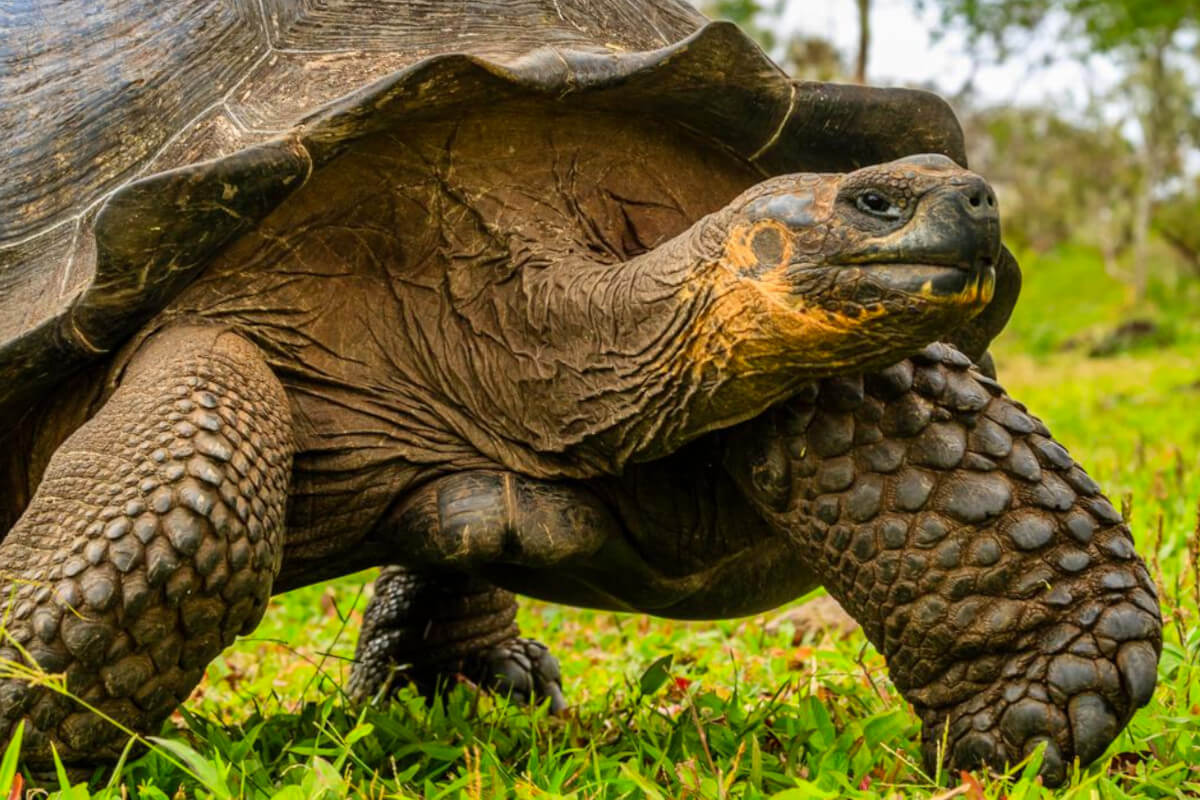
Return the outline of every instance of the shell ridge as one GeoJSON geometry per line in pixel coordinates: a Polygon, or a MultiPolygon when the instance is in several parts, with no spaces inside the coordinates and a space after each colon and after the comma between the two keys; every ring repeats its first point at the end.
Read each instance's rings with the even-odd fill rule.
{"type": "Polygon", "coordinates": [[[774,130],[761,147],[756,150],[748,159],[752,162],[757,162],[759,158],[776,144],[783,134],[794,111],[797,97],[797,90],[795,82],[789,82],[790,92],[787,111],[783,116],[774,130]]]}

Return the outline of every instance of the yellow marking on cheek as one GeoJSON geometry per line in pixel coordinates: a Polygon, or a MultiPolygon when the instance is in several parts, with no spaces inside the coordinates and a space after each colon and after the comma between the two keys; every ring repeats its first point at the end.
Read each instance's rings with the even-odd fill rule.
{"type": "Polygon", "coordinates": [[[846,348],[846,342],[862,335],[864,328],[869,328],[872,322],[887,315],[887,310],[881,305],[860,308],[856,316],[835,310],[811,306],[802,301],[790,303],[786,308],[781,304],[771,303],[771,325],[776,329],[778,338],[773,344],[756,353],[746,353],[746,362],[754,362],[758,370],[770,362],[798,365],[821,365],[825,367],[839,366],[843,360],[839,356],[846,348]],[[780,346],[780,341],[786,342],[786,346],[780,346]]]}
{"type": "Polygon", "coordinates": [[[749,246],[749,238],[746,234],[746,226],[738,226],[731,230],[726,242],[724,263],[730,267],[736,272],[742,272],[753,268],[757,262],[752,250],[749,246]]]}
{"type": "Polygon", "coordinates": [[[886,315],[886,309],[881,305],[874,305],[869,307],[861,307],[856,315],[852,315],[839,311],[827,309],[814,309],[804,306],[798,309],[798,318],[806,321],[805,327],[810,330],[815,330],[821,333],[839,334],[860,329],[864,324],[886,315]]]}

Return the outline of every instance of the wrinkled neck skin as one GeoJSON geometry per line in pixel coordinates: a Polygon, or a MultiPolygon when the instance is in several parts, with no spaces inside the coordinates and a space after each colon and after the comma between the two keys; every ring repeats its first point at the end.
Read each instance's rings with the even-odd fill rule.
{"type": "Polygon", "coordinates": [[[767,364],[762,352],[772,344],[761,340],[770,323],[753,288],[735,278],[719,264],[721,220],[716,214],[655,249],[625,262],[605,263],[585,259],[574,253],[540,253],[544,265],[524,268],[519,281],[494,287],[499,304],[518,308],[525,358],[514,359],[514,404],[499,424],[522,433],[523,443],[537,452],[561,452],[586,472],[616,473],[628,462],[654,459],[707,431],[751,417],[796,389],[806,378],[801,370],[781,369],[776,356],[767,364]]]}

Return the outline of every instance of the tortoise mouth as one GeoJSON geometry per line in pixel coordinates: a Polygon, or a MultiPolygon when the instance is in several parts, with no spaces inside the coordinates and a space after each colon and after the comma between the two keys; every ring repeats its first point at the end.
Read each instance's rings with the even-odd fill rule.
{"type": "Polygon", "coordinates": [[[972,302],[989,300],[995,281],[995,268],[990,259],[982,259],[971,265],[914,264],[906,263],[884,263],[860,265],[854,269],[861,270],[858,282],[864,294],[873,295],[880,290],[888,294],[897,292],[927,299],[972,302]]]}

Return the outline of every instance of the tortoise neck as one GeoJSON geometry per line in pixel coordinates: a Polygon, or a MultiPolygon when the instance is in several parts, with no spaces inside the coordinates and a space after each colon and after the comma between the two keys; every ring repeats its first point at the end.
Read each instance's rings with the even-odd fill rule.
{"type": "MultiPolygon", "coordinates": [[[[794,391],[803,379],[785,370],[765,368],[750,353],[760,323],[753,312],[756,290],[739,280],[719,262],[725,228],[720,211],[650,251],[624,262],[600,263],[569,256],[525,274],[522,287],[534,342],[551,343],[543,354],[543,371],[553,371],[549,416],[557,418],[553,446],[571,451],[573,458],[604,472],[620,472],[628,462],[655,459],[708,431],[748,419],[794,391]]],[[[545,413],[540,403],[532,413],[545,413]]]]}

